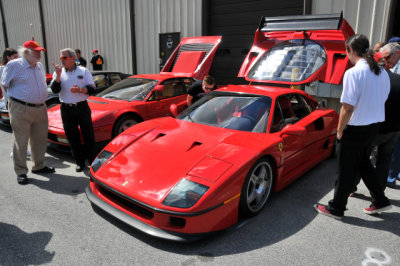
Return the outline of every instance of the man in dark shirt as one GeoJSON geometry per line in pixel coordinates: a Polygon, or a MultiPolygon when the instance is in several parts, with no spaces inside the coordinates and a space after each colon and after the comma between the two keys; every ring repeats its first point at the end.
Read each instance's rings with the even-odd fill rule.
{"type": "Polygon", "coordinates": [[[390,165],[394,148],[399,136],[400,128],[400,118],[399,114],[400,98],[400,75],[392,73],[391,71],[387,71],[389,75],[390,81],[390,92],[387,100],[385,104],[385,121],[380,124],[379,134],[373,143],[373,145],[377,145],[378,151],[376,159],[376,172],[381,186],[384,190],[386,187],[386,183],[389,172],[390,165]]]}
{"type": "Polygon", "coordinates": [[[104,60],[102,56],[98,54],[98,49],[94,49],[93,52],[93,57],[91,59],[90,63],[92,64],[93,70],[103,70],[103,68],[104,60]]]}
{"type": "Polygon", "coordinates": [[[204,77],[203,81],[197,81],[193,83],[189,89],[187,99],[187,105],[189,106],[216,88],[215,80],[212,76],[208,75],[204,77]]]}
{"type": "Polygon", "coordinates": [[[82,56],[81,58],[81,53],[80,49],[75,49],[76,59],[76,65],[79,66],[85,67],[87,66],[87,62],[82,56]]]}

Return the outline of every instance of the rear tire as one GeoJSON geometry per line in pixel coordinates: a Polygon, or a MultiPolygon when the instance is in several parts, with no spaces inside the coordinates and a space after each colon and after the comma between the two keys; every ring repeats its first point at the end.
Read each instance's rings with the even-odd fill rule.
{"type": "Polygon", "coordinates": [[[126,115],[121,117],[117,120],[117,121],[113,129],[112,134],[112,138],[114,138],[121,133],[130,127],[142,121],[133,115],[126,115]]]}
{"type": "Polygon", "coordinates": [[[247,217],[256,215],[264,208],[269,197],[271,193],[274,179],[274,165],[270,159],[266,158],[260,158],[251,168],[249,172],[243,185],[240,198],[239,209],[240,214],[247,217]]]}

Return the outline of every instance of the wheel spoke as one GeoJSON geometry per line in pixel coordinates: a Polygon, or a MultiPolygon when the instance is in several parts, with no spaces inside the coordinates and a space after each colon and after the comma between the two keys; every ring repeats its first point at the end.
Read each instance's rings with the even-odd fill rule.
{"type": "Polygon", "coordinates": [[[257,194],[255,189],[251,189],[253,190],[248,194],[248,202],[249,206],[257,197],[257,194]]]}

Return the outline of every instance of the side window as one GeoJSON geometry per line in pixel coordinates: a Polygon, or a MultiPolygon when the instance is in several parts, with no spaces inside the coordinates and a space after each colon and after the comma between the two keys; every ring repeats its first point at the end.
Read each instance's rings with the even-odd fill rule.
{"type": "Polygon", "coordinates": [[[274,114],[272,123],[270,131],[272,133],[278,132],[285,126],[285,122],[283,118],[282,111],[278,102],[278,100],[275,105],[274,114]]]}
{"type": "Polygon", "coordinates": [[[121,78],[119,74],[111,73],[110,75],[109,73],[110,86],[113,85],[118,82],[121,81],[121,78]]]}
{"type": "Polygon", "coordinates": [[[292,94],[294,95],[290,95],[290,99],[292,104],[293,110],[295,114],[298,119],[301,119],[310,114],[311,111],[306,103],[304,99],[301,95],[296,95],[292,94]]]}
{"type": "Polygon", "coordinates": [[[106,75],[102,74],[98,74],[100,75],[96,75],[93,77],[96,87],[103,87],[108,86],[108,83],[106,75]]]}
{"type": "Polygon", "coordinates": [[[310,112],[312,112],[318,108],[318,104],[316,102],[309,98],[307,97],[303,97],[302,95],[302,97],[305,101],[308,106],[309,106],[310,112]]]}
{"type": "Polygon", "coordinates": [[[181,95],[186,94],[184,86],[181,79],[171,79],[166,81],[165,81],[160,85],[164,85],[165,89],[162,91],[158,91],[154,92],[155,96],[155,99],[158,100],[162,99],[169,98],[181,95]]]}
{"type": "Polygon", "coordinates": [[[299,119],[294,111],[293,104],[297,104],[298,102],[295,96],[293,95],[286,95],[282,96],[277,99],[277,104],[278,102],[280,107],[281,107],[283,118],[286,124],[292,124],[298,121],[299,119]]]}

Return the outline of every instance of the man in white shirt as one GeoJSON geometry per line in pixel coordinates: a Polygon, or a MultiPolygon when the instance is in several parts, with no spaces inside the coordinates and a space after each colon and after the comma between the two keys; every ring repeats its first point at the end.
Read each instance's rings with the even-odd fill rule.
{"type": "Polygon", "coordinates": [[[95,86],[92,76],[88,69],[75,64],[76,58],[75,51],[69,47],[60,51],[60,57],[63,67],[54,64],[55,70],[53,76],[53,80],[51,84],[51,88],[54,93],[59,93],[61,104],[61,115],[65,133],[69,142],[71,149],[76,160],[76,171],[79,172],[83,171],[86,165],[85,162],[86,158],[91,165],[95,155],[95,142],[93,126],[91,116],[91,111],[87,101],[89,94],[93,93],[95,86]],[[82,145],[80,135],[81,130],[85,145],[82,145]]]}
{"type": "Polygon", "coordinates": [[[390,202],[385,196],[383,191],[379,184],[374,168],[369,160],[371,143],[378,134],[379,130],[379,122],[385,121],[385,102],[388,96],[390,89],[390,84],[388,75],[385,70],[379,67],[373,57],[373,53],[369,49],[369,40],[363,35],[357,34],[346,40],[347,55],[351,63],[356,65],[345,72],[343,83],[343,90],[341,98],[342,106],[340,112],[339,121],[337,129],[337,138],[340,142],[338,156],[338,177],[336,181],[334,195],[333,199],[329,201],[329,205],[315,204],[314,207],[318,213],[332,217],[336,219],[342,219],[346,208],[348,198],[357,184],[359,173],[365,184],[369,190],[373,200],[371,206],[364,209],[365,213],[372,214],[386,210],[391,207],[390,202]]]}

